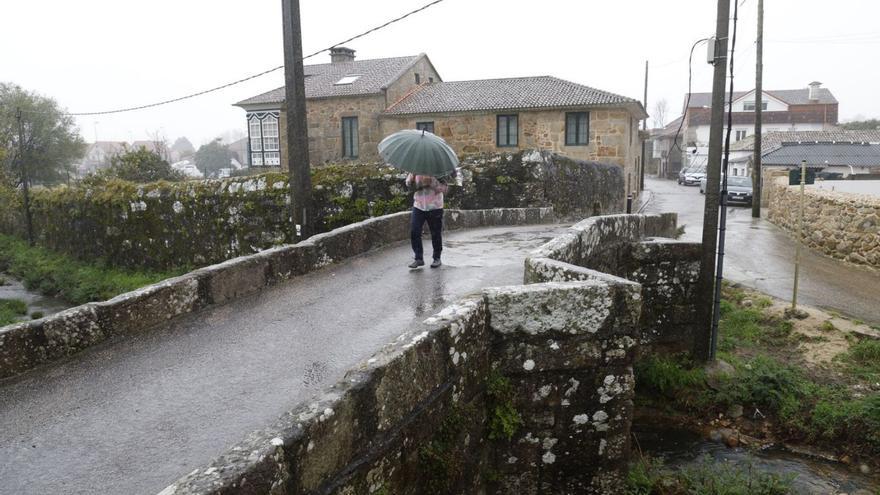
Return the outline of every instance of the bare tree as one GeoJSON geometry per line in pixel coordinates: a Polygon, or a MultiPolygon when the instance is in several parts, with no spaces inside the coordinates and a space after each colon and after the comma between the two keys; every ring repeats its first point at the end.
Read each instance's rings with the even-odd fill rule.
{"type": "Polygon", "coordinates": [[[666,98],[658,100],[655,104],[652,119],[654,128],[661,128],[665,126],[668,114],[668,104],[666,98]]]}
{"type": "Polygon", "coordinates": [[[153,149],[149,150],[155,152],[161,159],[169,162],[171,161],[170,150],[167,137],[164,134],[161,128],[152,132],[148,132],[149,139],[152,143],[153,149]]]}

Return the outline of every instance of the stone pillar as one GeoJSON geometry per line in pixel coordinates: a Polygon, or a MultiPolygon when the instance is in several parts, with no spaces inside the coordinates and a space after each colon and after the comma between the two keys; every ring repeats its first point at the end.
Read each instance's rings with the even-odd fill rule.
{"type": "Polygon", "coordinates": [[[632,361],[637,338],[639,314],[639,285],[627,282],[583,281],[579,282],[554,282],[524,286],[490,289],[485,292],[493,335],[493,370],[488,385],[490,438],[494,441],[493,459],[494,469],[489,493],[548,494],[613,494],[622,492],[628,455],[633,393],[632,361]]]}

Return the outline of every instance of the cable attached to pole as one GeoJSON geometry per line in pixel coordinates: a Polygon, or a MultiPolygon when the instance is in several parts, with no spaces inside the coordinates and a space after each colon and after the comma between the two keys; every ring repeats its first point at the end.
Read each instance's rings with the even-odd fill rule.
{"type": "Polygon", "coordinates": [[[693,53],[697,46],[701,43],[708,41],[711,38],[704,38],[699,40],[698,40],[692,45],[688,59],[688,90],[685,103],[683,115],[678,128],[675,134],[672,147],[669,151],[673,151],[677,147],[679,151],[683,151],[678,142],[678,138],[683,127],[683,124],[688,110],[692,92],[692,61],[693,53]]]}
{"type": "Polygon", "coordinates": [[[733,27],[729,60],[730,82],[727,115],[727,127],[724,146],[723,171],[721,183],[719,232],[718,239],[717,262],[715,274],[715,281],[712,320],[710,347],[710,360],[714,360],[716,356],[717,343],[720,315],[721,292],[723,279],[723,267],[726,232],[727,204],[727,182],[729,171],[730,140],[732,127],[732,111],[734,87],[734,58],[736,43],[738,8],[740,3],[734,1],[734,8],[733,27]]]}

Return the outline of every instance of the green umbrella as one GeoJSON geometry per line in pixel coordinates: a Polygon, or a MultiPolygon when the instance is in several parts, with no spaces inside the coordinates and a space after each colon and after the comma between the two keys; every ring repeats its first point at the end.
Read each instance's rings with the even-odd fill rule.
{"type": "Polygon", "coordinates": [[[394,167],[414,174],[441,177],[452,175],[459,164],[458,157],[449,145],[441,138],[432,133],[421,130],[406,129],[390,135],[381,141],[378,146],[379,153],[386,163],[394,167]]]}

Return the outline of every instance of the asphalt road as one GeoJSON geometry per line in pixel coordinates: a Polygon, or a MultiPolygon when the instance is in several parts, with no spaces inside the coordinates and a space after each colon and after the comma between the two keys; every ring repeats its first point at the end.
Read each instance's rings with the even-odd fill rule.
{"type": "MultiPolygon", "coordinates": [[[[724,278],[751,287],[775,297],[790,301],[792,296],[795,242],[788,234],[763,218],[757,219],[751,218],[751,207],[733,206],[727,208],[728,216],[724,266],[724,278]]],[[[802,252],[798,302],[830,310],[873,324],[880,324],[880,272],[844,263],[814,252],[804,247],[802,252]]],[[[677,212],[680,224],[686,228],[683,239],[700,241],[702,237],[702,225],[705,196],[700,194],[698,186],[679,186],[675,181],[646,178],[646,188],[653,194],[644,212],[677,212]]],[[[761,217],[767,217],[764,210],[761,217]]]]}
{"type": "Polygon", "coordinates": [[[248,433],[268,423],[338,379],[352,366],[401,334],[412,324],[464,295],[485,287],[522,283],[524,254],[550,239],[562,225],[470,230],[448,233],[442,269],[406,270],[412,252],[405,243],[363,255],[244,299],[177,320],[165,328],[145,335],[105,343],[62,362],[0,383],[0,493],[12,495],[41,494],[152,494],[225,451],[248,433]]]}

